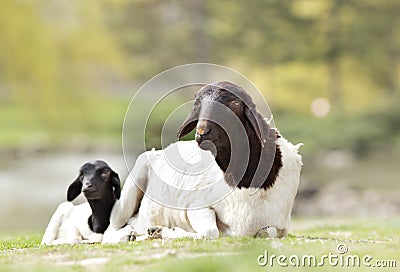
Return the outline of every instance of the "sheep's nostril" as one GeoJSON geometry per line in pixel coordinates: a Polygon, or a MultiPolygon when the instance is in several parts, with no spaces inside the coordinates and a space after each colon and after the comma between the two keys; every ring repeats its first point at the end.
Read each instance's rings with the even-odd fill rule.
{"type": "Polygon", "coordinates": [[[206,127],[200,127],[196,129],[196,130],[197,135],[203,136],[208,134],[210,132],[210,128],[206,127]]]}

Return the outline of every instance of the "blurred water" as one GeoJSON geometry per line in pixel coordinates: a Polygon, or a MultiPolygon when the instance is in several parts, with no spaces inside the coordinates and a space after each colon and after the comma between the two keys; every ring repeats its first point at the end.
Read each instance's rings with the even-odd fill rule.
{"type": "Polygon", "coordinates": [[[116,153],[64,153],[39,153],[31,156],[4,162],[0,170],[0,231],[39,230],[43,230],[47,224],[50,217],[59,203],[65,201],[66,197],[66,190],[69,184],[77,177],[80,166],[88,161],[99,159],[106,161],[111,166],[114,171],[118,172],[123,183],[128,173],[122,154],[116,153]]]}

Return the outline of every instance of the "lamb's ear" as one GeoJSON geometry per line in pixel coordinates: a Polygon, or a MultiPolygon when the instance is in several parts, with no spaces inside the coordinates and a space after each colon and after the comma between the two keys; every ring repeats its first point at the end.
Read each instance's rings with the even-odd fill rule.
{"type": "Polygon", "coordinates": [[[199,105],[195,103],[189,115],[179,129],[177,135],[178,139],[180,139],[189,133],[195,128],[198,121],[200,109],[200,107],[199,105]]]}
{"type": "Polygon", "coordinates": [[[116,200],[120,198],[121,190],[120,180],[118,174],[113,171],[112,171],[110,180],[111,182],[111,184],[114,190],[114,199],[116,199],[116,200]]]}
{"type": "Polygon", "coordinates": [[[264,147],[265,140],[263,136],[263,134],[260,128],[261,123],[258,122],[256,117],[257,113],[255,108],[250,108],[246,106],[244,111],[246,119],[256,136],[262,147],[264,147]]]}
{"type": "Polygon", "coordinates": [[[80,175],[79,175],[77,179],[69,185],[67,192],[67,201],[71,201],[75,199],[81,192],[82,188],[82,183],[80,175]]]}

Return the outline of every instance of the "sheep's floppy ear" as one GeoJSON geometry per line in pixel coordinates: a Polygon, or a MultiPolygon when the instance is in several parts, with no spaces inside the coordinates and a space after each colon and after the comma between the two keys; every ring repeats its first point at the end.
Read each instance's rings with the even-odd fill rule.
{"type": "Polygon", "coordinates": [[[265,141],[260,128],[261,123],[257,122],[256,116],[255,116],[257,113],[255,109],[256,108],[249,108],[246,104],[244,112],[246,119],[256,136],[262,147],[264,147],[264,143],[265,141]]]}
{"type": "Polygon", "coordinates": [[[68,188],[67,193],[67,201],[71,201],[75,199],[81,192],[82,188],[82,183],[80,179],[80,176],[78,176],[78,177],[73,183],[72,182],[68,188]]]}
{"type": "Polygon", "coordinates": [[[178,139],[180,139],[189,133],[195,128],[199,117],[200,107],[199,105],[194,104],[194,105],[189,115],[182,125],[179,129],[177,135],[178,139]]]}
{"type": "Polygon", "coordinates": [[[118,199],[120,198],[121,190],[120,180],[118,174],[113,171],[112,171],[110,180],[111,182],[111,184],[114,190],[114,199],[118,199]]]}

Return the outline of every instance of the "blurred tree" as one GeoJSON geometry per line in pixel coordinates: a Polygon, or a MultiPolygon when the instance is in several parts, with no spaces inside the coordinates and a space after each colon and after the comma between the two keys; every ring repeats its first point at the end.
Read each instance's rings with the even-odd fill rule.
{"type": "Polygon", "coordinates": [[[348,109],[365,110],[373,103],[393,99],[399,92],[400,26],[400,0],[302,0],[218,1],[204,0],[178,1],[145,0],[55,1],[22,1],[4,0],[0,10],[0,96],[1,114],[11,107],[20,108],[28,122],[39,123],[41,127],[57,127],[77,121],[87,130],[93,125],[90,118],[80,118],[83,114],[94,117],[97,107],[92,97],[98,98],[99,91],[107,90],[107,95],[111,96],[122,86],[131,91],[130,84],[144,81],[167,68],[191,62],[212,62],[228,66],[250,76],[256,75],[262,87],[275,95],[281,109],[308,112],[311,101],[320,96],[329,98],[335,109],[352,112],[348,109]]]}
{"type": "Polygon", "coordinates": [[[341,83],[342,79],[341,78],[340,59],[343,53],[343,44],[344,40],[341,34],[342,25],[340,20],[341,10],[343,5],[343,1],[339,0],[332,1],[332,3],[327,15],[327,28],[326,32],[327,48],[326,53],[325,60],[327,64],[329,72],[329,84],[328,89],[330,96],[331,101],[333,105],[337,108],[342,109],[342,96],[341,94],[342,90],[341,83]]]}
{"type": "Polygon", "coordinates": [[[42,127],[52,128],[62,126],[69,117],[71,122],[90,111],[90,104],[82,102],[88,90],[94,91],[102,88],[107,83],[106,79],[123,75],[123,64],[120,52],[116,46],[113,39],[104,22],[104,11],[86,2],[57,1],[53,2],[41,1],[20,1],[4,0],[0,12],[0,43],[2,47],[0,51],[0,86],[3,99],[0,103],[8,107],[17,107],[24,116],[9,116],[9,118],[18,118],[37,123],[42,127]]]}
{"type": "MultiPolygon", "coordinates": [[[[397,58],[398,29],[389,25],[395,26],[397,5],[391,1],[382,2],[355,0],[327,0],[323,1],[309,0],[290,0],[286,1],[266,0],[245,2],[241,1],[204,1],[196,0],[183,2],[178,0],[168,1],[151,0],[147,1],[103,0],[103,8],[107,10],[107,20],[116,38],[120,43],[130,65],[132,78],[142,80],[150,77],[156,73],[176,65],[193,62],[212,62],[240,68],[242,72],[267,69],[272,72],[275,68],[299,62],[304,66],[319,67],[322,63],[326,68],[326,89],[334,108],[340,109],[344,99],[352,99],[346,93],[350,92],[348,81],[352,75],[342,68],[345,62],[353,62],[356,68],[362,68],[352,73],[362,72],[364,65],[373,72],[375,78],[374,83],[384,88],[395,89],[398,65],[397,58]],[[389,41],[384,45],[372,40],[371,30],[376,29],[389,41]],[[384,63],[392,62],[391,69],[385,69],[384,63]],[[373,9],[378,9],[382,12],[371,15],[373,9]],[[388,58],[389,51],[392,58],[388,58]],[[368,19],[373,16],[373,20],[368,19]]],[[[371,86],[371,93],[378,91],[371,86]]],[[[285,78],[291,77],[290,71],[285,78]]],[[[310,91],[309,96],[316,94],[310,91]]]]}
{"type": "Polygon", "coordinates": [[[352,44],[351,51],[353,56],[356,57],[360,64],[365,67],[369,74],[379,86],[383,86],[389,98],[399,92],[399,83],[400,47],[400,30],[398,26],[400,25],[400,1],[394,0],[373,1],[369,0],[351,0],[355,9],[354,22],[348,30],[352,36],[348,41],[352,44]]]}

